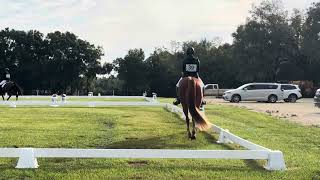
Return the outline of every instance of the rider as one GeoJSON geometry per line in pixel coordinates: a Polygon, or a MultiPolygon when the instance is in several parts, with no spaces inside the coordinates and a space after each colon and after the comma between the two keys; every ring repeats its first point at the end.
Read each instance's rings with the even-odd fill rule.
{"type": "MultiPolygon", "coordinates": [[[[186,52],[187,56],[184,60],[182,64],[182,77],[181,77],[176,85],[176,89],[177,97],[175,102],[172,103],[175,105],[181,104],[180,103],[180,95],[179,90],[180,82],[182,79],[182,78],[190,76],[193,77],[198,78],[201,82],[201,87],[203,90],[204,85],[200,77],[199,76],[200,66],[200,62],[198,58],[194,56],[194,54],[195,52],[193,47],[189,47],[186,52]]],[[[204,102],[203,103],[204,105],[204,102]]]]}
{"type": "Polygon", "coordinates": [[[10,81],[10,77],[9,68],[5,68],[4,72],[2,73],[1,78],[3,79],[0,83],[0,87],[3,88],[6,83],[10,81]]]}

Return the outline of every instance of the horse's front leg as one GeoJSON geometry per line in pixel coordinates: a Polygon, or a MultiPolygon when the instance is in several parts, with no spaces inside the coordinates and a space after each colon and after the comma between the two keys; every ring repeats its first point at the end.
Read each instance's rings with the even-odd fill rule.
{"type": "Polygon", "coordinates": [[[196,139],[196,135],[195,122],[193,118],[192,119],[193,128],[192,133],[191,140],[195,140],[196,139]]]}
{"type": "Polygon", "coordinates": [[[3,101],[5,101],[4,96],[5,95],[1,94],[3,101]]]}
{"type": "Polygon", "coordinates": [[[8,102],[11,97],[11,93],[7,99],[8,102]]]}

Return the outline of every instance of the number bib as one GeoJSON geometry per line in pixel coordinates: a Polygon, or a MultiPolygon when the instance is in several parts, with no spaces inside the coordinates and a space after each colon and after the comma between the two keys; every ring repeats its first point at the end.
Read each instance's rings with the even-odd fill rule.
{"type": "Polygon", "coordinates": [[[186,64],[186,72],[197,72],[197,64],[186,64]]]}
{"type": "Polygon", "coordinates": [[[10,74],[6,74],[6,78],[10,79],[10,74]]]}

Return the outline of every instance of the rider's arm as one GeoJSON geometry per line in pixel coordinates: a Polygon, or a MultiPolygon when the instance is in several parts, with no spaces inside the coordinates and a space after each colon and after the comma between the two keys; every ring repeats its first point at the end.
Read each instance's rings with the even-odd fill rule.
{"type": "Polygon", "coordinates": [[[185,65],[185,63],[186,65],[185,60],[183,60],[182,65],[182,73],[186,72],[185,71],[185,67],[186,69],[185,65]]]}
{"type": "Polygon", "coordinates": [[[183,77],[184,75],[184,74],[186,71],[186,60],[184,59],[182,63],[182,72],[181,73],[183,77]]]}
{"type": "Polygon", "coordinates": [[[198,72],[197,70],[198,74],[200,71],[200,61],[201,60],[197,59],[197,63],[198,69],[197,68],[198,72]]]}

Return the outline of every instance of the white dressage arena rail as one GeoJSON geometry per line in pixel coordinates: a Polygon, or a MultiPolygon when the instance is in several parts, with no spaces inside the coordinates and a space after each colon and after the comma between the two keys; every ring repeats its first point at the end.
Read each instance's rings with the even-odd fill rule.
{"type": "Polygon", "coordinates": [[[156,97],[155,96],[151,98],[150,97],[138,96],[73,96],[73,98],[84,99],[88,99],[88,101],[76,101],[78,100],[72,101],[74,100],[59,101],[58,98],[52,98],[49,96],[27,96],[26,100],[12,101],[0,101],[0,106],[7,106],[15,108],[15,107],[22,106],[49,106],[53,107],[72,106],[96,107],[99,106],[159,106],[159,102],[158,102],[156,97]],[[145,101],[138,102],[140,101],[133,102],[133,101],[128,102],[120,101],[93,101],[95,100],[89,101],[93,98],[96,98],[101,99],[105,98],[112,99],[136,99],[140,98],[145,100],[145,101]],[[27,100],[29,99],[33,98],[32,99],[46,98],[49,100],[27,100]]]}
{"type": "MultiPolygon", "coordinates": [[[[179,150],[157,149],[77,149],[55,148],[0,148],[0,157],[7,158],[19,158],[16,168],[38,168],[37,158],[162,158],[187,159],[191,158],[198,159],[250,159],[254,160],[257,159],[268,160],[264,167],[268,170],[285,170],[286,168],[284,158],[281,151],[274,151],[241,138],[218,126],[212,124],[212,130],[220,135],[219,136],[218,143],[237,143],[248,150],[179,150]]],[[[160,103],[154,98],[146,98],[146,102],[94,102],[94,106],[90,107],[101,106],[157,106],[164,107],[170,111],[179,115],[184,118],[183,112],[181,108],[165,103],[160,103]]],[[[28,104],[31,105],[52,105],[48,102],[32,101],[38,103],[28,104]]],[[[77,102],[77,105],[89,105],[85,102],[77,102]]],[[[14,105],[27,105],[27,103],[18,102],[14,105]]],[[[70,105],[76,105],[71,103],[70,105]]]]}

